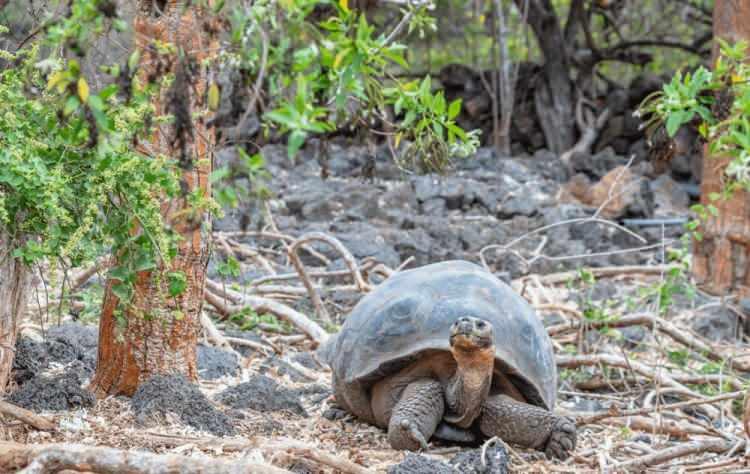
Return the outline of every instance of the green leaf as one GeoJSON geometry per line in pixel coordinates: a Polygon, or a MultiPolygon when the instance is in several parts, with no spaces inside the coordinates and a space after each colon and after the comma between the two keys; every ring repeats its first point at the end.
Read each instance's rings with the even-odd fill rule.
{"type": "Polygon", "coordinates": [[[208,106],[211,111],[215,111],[218,110],[220,102],[220,91],[218,86],[214,81],[210,86],[208,92],[208,106]]]}
{"type": "Polygon", "coordinates": [[[132,276],[132,272],[127,268],[123,266],[118,266],[110,269],[109,272],[109,276],[114,279],[120,280],[122,282],[129,281],[132,276]]]}
{"type": "Polygon", "coordinates": [[[289,158],[293,158],[299,150],[303,145],[307,137],[307,133],[301,130],[295,130],[290,133],[288,140],[288,154],[289,158]]]}
{"type": "Polygon", "coordinates": [[[140,50],[136,49],[129,57],[128,64],[129,69],[131,73],[136,69],[139,63],[140,59],[140,50]]]}
{"type": "Polygon", "coordinates": [[[186,290],[187,284],[187,279],[185,273],[180,271],[174,272],[169,272],[167,276],[168,276],[168,289],[170,297],[175,297],[181,294],[186,290]]]}
{"type": "Polygon", "coordinates": [[[127,283],[121,282],[122,283],[113,284],[111,288],[113,293],[123,302],[129,302],[132,296],[133,290],[131,285],[127,283]]]}
{"type": "Polygon", "coordinates": [[[676,112],[669,115],[666,122],[666,130],[669,136],[670,137],[674,137],[676,133],[680,127],[684,123],[683,118],[683,112],[676,112]]]}
{"type": "Polygon", "coordinates": [[[89,98],[90,92],[88,84],[84,77],[79,77],[77,84],[77,89],[78,95],[82,103],[86,103],[89,98]]]}
{"type": "Polygon", "coordinates": [[[460,112],[462,103],[461,99],[460,98],[451,102],[448,109],[448,120],[452,120],[458,116],[460,112]]]}

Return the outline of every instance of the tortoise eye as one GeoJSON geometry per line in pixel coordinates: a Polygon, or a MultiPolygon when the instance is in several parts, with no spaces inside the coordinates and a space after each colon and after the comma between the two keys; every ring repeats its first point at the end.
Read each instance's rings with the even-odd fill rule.
{"type": "Polygon", "coordinates": [[[486,325],[486,323],[482,321],[480,321],[477,323],[477,327],[480,329],[483,329],[486,325]]]}

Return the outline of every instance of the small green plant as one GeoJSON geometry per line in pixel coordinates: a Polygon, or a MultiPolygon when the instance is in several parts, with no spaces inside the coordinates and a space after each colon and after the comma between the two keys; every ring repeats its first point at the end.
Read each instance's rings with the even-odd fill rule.
{"type": "MultiPolygon", "coordinates": [[[[91,91],[76,59],[65,60],[55,56],[40,58],[41,43],[17,53],[0,52],[4,59],[17,65],[0,71],[0,102],[4,103],[0,118],[0,227],[16,240],[10,244],[13,255],[28,265],[47,259],[63,259],[67,266],[78,266],[109,249],[125,257],[128,265],[111,270],[122,277],[122,295],[130,294],[130,274],[132,270],[153,268],[159,259],[169,260],[175,242],[163,224],[160,208],[160,196],[172,196],[179,192],[174,161],[162,156],[148,157],[134,150],[132,144],[138,137],[149,133],[148,117],[153,114],[149,91],[134,85],[128,97],[119,96],[119,85],[112,84],[96,92],[91,91]],[[136,226],[143,230],[137,234],[131,232],[136,226]]],[[[51,28],[51,38],[64,34],[59,28],[51,28]]]]}
{"type": "Polygon", "coordinates": [[[233,314],[229,318],[229,322],[236,326],[239,330],[246,331],[252,330],[262,324],[268,328],[272,329],[277,332],[284,333],[291,333],[293,328],[289,324],[282,321],[270,314],[260,314],[250,308],[244,308],[238,312],[233,314]]]}
{"type": "MultiPolygon", "coordinates": [[[[251,81],[261,73],[265,74],[270,105],[264,116],[266,129],[269,134],[274,131],[286,135],[288,155],[293,157],[310,137],[345,129],[374,128],[378,122],[388,131],[380,131],[391,137],[396,147],[403,141],[406,145],[402,162],[416,165],[429,171],[442,170],[451,158],[470,155],[478,146],[478,132],[466,132],[454,122],[461,105],[459,101],[447,104],[442,92],[433,92],[429,76],[421,81],[405,82],[396,75],[397,68],[408,68],[404,55],[406,46],[395,41],[403,22],[394,31],[378,33],[363,14],[349,9],[346,1],[296,0],[276,3],[262,0],[237,7],[230,14],[232,47],[224,53],[224,62],[245,72],[251,81]],[[311,19],[316,8],[326,8],[332,13],[323,20],[311,19]],[[282,14],[271,14],[278,8],[282,14]]],[[[402,12],[411,32],[430,28],[435,24],[426,12],[426,5],[409,4],[402,12]]]]}
{"type": "Polygon", "coordinates": [[[677,73],[669,84],[665,85],[662,90],[647,97],[640,106],[639,113],[647,118],[644,125],[650,128],[664,125],[668,136],[673,137],[682,125],[691,124],[695,126],[703,139],[708,143],[711,155],[732,158],[725,170],[728,179],[724,194],[731,194],[738,186],[750,191],[750,117],[750,67],[745,62],[748,43],[741,41],[731,44],[720,39],[720,54],[712,71],[701,66],[692,73],[677,73]]]}

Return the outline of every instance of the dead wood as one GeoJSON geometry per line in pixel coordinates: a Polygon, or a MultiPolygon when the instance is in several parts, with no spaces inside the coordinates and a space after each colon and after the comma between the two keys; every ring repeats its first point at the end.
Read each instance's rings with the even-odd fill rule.
{"type": "MultiPolygon", "coordinates": [[[[678,458],[698,454],[710,452],[720,454],[724,453],[732,449],[737,445],[737,441],[719,440],[712,439],[684,443],[631,460],[619,463],[613,466],[613,472],[641,472],[649,467],[665,463],[678,458]]],[[[742,445],[746,442],[741,441],[742,445]]]]}
{"type": "Polygon", "coordinates": [[[0,414],[8,416],[18,420],[39,430],[44,431],[53,431],[57,428],[53,422],[26,409],[4,401],[0,401],[0,414]]]}
{"type": "MultiPolygon", "coordinates": [[[[200,316],[201,320],[201,324],[207,336],[207,338],[219,347],[235,355],[238,361],[243,361],[243,356],[236,351],[225,336],[218,330],[209,316],[203,311],[200,316]]],[[[255,347],[255,349],[259,349],[259,347],[255,347]]],[[[262,347],[259,343],[257,345],[262,347]]]]}
{"type": "Polygon", "coordinates": [[[716,434],[706,429],[683,420],[674,420],[661,417],[661,419],[655,419],[644,416],[629,416],[615,418],[608,420],[606,424],[611,426],[626,427],[634,431],[639,431],[654,434],[661,434],[684,440],[689,439],[692,435],[711,436],[717,436],[716,434]]]}
{"type": "Polygon", "coordinates": [[[246,459],[222,460],[205,457],[190,457],[172,454],[156,454],[139,451],[128,451],[106,447],[96,447],[73,444],[46,444],[39,445],[8,442],[0,442],[0,472],[17,472],[25,474],[42,474],[58,472],[62,470],[91,471],[103,474],[146,474],[172,472],[178,472],[182,474],[245,474],[250,472],[261,474],[286,474],[290,471],[246,459]]]}
{"type": "Polygon", "coordinates": [[[206,449],[219,450],[226,452],[234,452],[255,449],[270,453],[287,452],[296,456],[314,461],[325,466],[332,467],[338,471],[347,474],[373,474],[373,471],[340,456],[337,456],[310,444],[286,438],[262,443],[256,440],[249,440],[244,438],[224,439],[206,437],[202,438],[175,436],[153,433],[145,433],[144,438],[149,442],[173,448],[179,446],[190,444],[206,449]]]}
{"type": "MultiPolygon", "coordinates": [[[[318,344],[322,344],[328,339],[329,335],[315,322],[303,314],[287,306],[270,299],[256,296],[246,295],[224,287],[220,284],[207,278],[206,283],[207,291],[204,293],[213,292],[220,300],[222,296],[236,305],[247,306],[257,311],[270,313],[285,320],[298,328],[313,339],[318,344]]],[[[231,309],[230,313],[238,311],[241,308],[231,309]]],[[[207,298],[210,304],[212,299],[207,298]]]]}
{"type": "MultiPolygon", "coordinates": [[[[621,410],[614,406],[608,410],[596,413],[582,414],[576,416],[577,425],[581,426],[594,423],[608,418],[646,415],[654,412],[655,408],[650,406],[637,409],[625,410],[621,410]]],[[[669,411],[694,406],[713,403],[730,400],[738,400],[743,394],[743,392],[737,391],[699,400],[693,400],[663,405],[658,408],[662,412],[669,411]]]]}
{"type": "Polygon", "coordinates": [[[316,241],[322,242],[327,244],[336,250],[341,256],[350,271],[355,284],[360,292],[366,292],[370,290],[370,285],[363,279],[355,258],[349,251],[339,240],[332,236],[319,232],[311,232],[300,237],[289,245],[287,250],[288,256],[295,269],[299,274],[302,282],[306,289],[318,315],[326,322],[331,321],[329,314],[309,276],[307,271],[299,256],[298,251],[301,245],[316,241]]]}
{"type": "Polygon", "coordinates": [[[285,451],[300,457],[311,460],[323,465],[334,468],[337,472],[341,472],[345,474],[374,474],[375,472],[340,456],[336,456],[318,448],[295,440],[288,439],[284,439],[277,442],[274,442],[264,445],[261,449],[274,452],[285,451]]]}
{"type": "MultiPolygon", "coordinates": [[[[566,332],[579,330],[584,326],[591,329],[610,328],[618,328],[642,325],[665,334],[677,342],[697,352],[714,361],[727,361],[732,368],[744,371],[750,371],[750,361],[730,359],[720,353],[706,341],[698,336],[679,329],[669,321],[649,314],[637,314],[606,321],[572,321],[547,327],[548,335],[553,336],[566,332]]],[[[557,305],[552,309],[563,310],[579,316],[568,308],[557,305]]]]}
{"type": "MultiPolygon", "coordinates": [[[[677,267],[676,265],[634,265],[630,266],[620,266],[593,268],[586,269],[596,277],[608,277],[638,275],[658,275],[667,273],[668,271],[677,267]]],[[[566,271],[564,272],[554,273],[538,277],[540,282],[544,284],[551,285],[577,281],[582,277],[579,271],[566,271]]],[[[529,279],[529,276],[525,276],[513,281],[513,288],[522,287],[525,281],[529,279]]]]}
{"type": "Polygon", "coordinates": [[[647,378],[648,379],[663,386],[668,386],[677,389],[683,393],[698,399],[706,398],[694,391],[678,381],[674,374],[668,374],[664,371],[655,369],[640,362],[613,354],[599,353],[600,354],[578,355],[560,355],[556,356],[557,367],[574,368],[584,366],[597,366],[601,364],[617,367],[632,371],[647,378]]]}

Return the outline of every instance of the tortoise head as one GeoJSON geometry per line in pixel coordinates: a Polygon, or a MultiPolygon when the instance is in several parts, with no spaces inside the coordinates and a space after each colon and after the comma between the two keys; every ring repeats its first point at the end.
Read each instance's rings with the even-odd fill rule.
{"type": "Polygon", "coordinates": [[[450,344],[452,349],[460,349],[466,351],[471,351],[479,349],[486,349],[494,345],[494,329],[491,323],[483,319],[469,316],[465,316],[457,319],[450,327],[450,344]]]}

